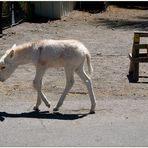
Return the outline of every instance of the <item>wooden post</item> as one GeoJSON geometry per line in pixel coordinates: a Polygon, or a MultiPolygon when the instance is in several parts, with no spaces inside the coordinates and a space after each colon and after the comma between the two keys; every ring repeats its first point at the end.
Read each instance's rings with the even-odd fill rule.
{"type": "MultiPolygon", "coordinates": [[[[130,62],[129,75],[132,75],[132,80],[133,82],[137,82],[139,79],[139,62],[134,62],[131,60],[130,62]]],[[[138,49],[135,45],[139,44],[140,42],[140,35],[139,34],[135,32],[134,35],[133,46],[132,50],[132,54],[133,58],[138,58],[139,56],[139,47],[138,49]]]]}
{"type": "Polygon", "coordinates": [[[134,36],[133,43],[132,53],[129,54],[130,62],[129,74],[128,77],[130,82],[137,82],[139,79],[139,63],[147,62],[148,64],[148,44],[140,44],[140,38],[143,37],[148,37],[148,32],[134,32],[134,36]],[[140,53],[140,49],[147,49],[147,53],[140,53]]]}
{"type": "Polygon", "coordinates": [[[0,37],[2,37],[2,1],[0,1],[0,37]]]}
{"type": "MultiPolygon", "coordinates": [[[[138,56],[139,58],[139,48],[137,48],[136,49],[135,44],[139,44],[140,42],[140,38],[139,34],[135,33],[134,34],[134,43],[133,47],[134,45],[133,49],[133,53],[132,51],[133,57],[137,58],[138,56]]],[[[134,69],[133,78],[135,82],[136,80],[136,83],[139,79],[139,62],[135,63],[134,64],[134,69]]]]}

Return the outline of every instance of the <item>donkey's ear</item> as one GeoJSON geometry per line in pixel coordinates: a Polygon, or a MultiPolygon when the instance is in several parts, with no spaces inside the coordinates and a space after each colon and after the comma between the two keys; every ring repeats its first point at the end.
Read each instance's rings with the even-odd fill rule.
{"type": "Polygon", "coordinates": [[[8,55],[10,59],[11,57],[11,60],[14,56],[14,50],[11,50],[8,55]]]}
{"type": "Polygon", "coordinates": [[[16,47],[16,45],[15,43],[12,47],[12,49],[16,47]]]}

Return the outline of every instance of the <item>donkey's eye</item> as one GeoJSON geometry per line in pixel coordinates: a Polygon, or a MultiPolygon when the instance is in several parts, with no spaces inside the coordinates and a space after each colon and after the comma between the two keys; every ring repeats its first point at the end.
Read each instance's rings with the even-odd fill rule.
{"type": "Polygon", "coordinates": [[[2,65],[1,70],[3,70],[7,67],[3,66],[2,65]]]}

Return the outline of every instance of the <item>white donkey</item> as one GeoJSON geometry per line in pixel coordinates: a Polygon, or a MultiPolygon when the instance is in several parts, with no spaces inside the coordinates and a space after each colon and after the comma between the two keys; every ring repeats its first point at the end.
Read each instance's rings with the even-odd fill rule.
{"type": "Polygon", "coordinates": [[[94,94],[91,78],[85,73],[84,68],[84,63],[86,58],[87,61],[88,69],[91,74],[92,70],[92,67],[90,61],[90,54],[86,47],[81,43],[75,40],[40,40],[42,41],[35,42],[31,42],[16,46],[15,44],[11,49],[7,50],[5,54],[1,57],[0,62],[0,81],[4,81],[9,78],[9,77],[14,71],[17,67],[19,65],[30,63],[34,64],[36,68],[36,74],[33,83],[34,88],[37,90],[37,101],[35,107],[34,105],[34,110],[38,110],[41,103],[41,99],[44,102],[47,107],[50,107],[50,103],[45,96],[42,91],[42,79],[44,74],[48,67],[55,67],[60,66],[64,67],[66,76],[66,85],[64,90],[57,104],[53,110],[58,111],[62,104],[67,94],[70,90],[72,87],[74,83],[74,73],[75,71],[84,82],[86,84],[91,102],[91,106],[90,113],[94,113],[95,112],[96,100],[94,94]]]}

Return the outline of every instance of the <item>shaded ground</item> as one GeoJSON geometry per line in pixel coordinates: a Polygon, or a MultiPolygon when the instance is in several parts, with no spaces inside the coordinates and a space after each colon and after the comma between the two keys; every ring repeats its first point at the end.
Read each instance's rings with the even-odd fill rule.
{"type": "MultiPolygon", "coordinates": [[[[39,113],[31,112],[36,99],[36,93],[32,87],[32,81],[34,77],[35,71],[34,67],[31,64],[20,66],[11,77],[5,82],[0,84],[0,119],[2,127],[0,130],[0,146],[85,146],[147,146],[148,144],[147,139],[148,107],[148,78],[140,78],[139,83],[129,83],[127,77],[129,65],[128,53],[131,52],[133,33],[135,31],[147,31],[148,27],[148,10],[125,9],[123,8],[109,7],[107,12],[92,14],[85,12],[73,11],[70,15],[61,20],[54,21],[50,21],[46,23],[29,23],[25,22],[17,26],[4,30],[4,36],[0,40],[0,56],[15,43],[20,44],[28,41],[37,40],[45,38],[60,39],[77,39],[84,43],[91,53],[92,57],[92,64],[94,68],[94,73],[92,77],[97,101],[97,110],[95,115],[87,115],[90,104],[88,95],[85,87],[76,74],[75,78],[76,78],[75,84],[68,96],[59,114],[53,114],[52,110],[63,90],[65,83],[64,73],[63,68],[49,69],[45,75],[44,80],[44,85],[43,89],[52,104],[49,114],[47,111],[48,110],[43,103],[40,110],[44,112],[39,113]]],[[[140,76],[148,76],[148,64],[140,64],[140,76]]]]}

